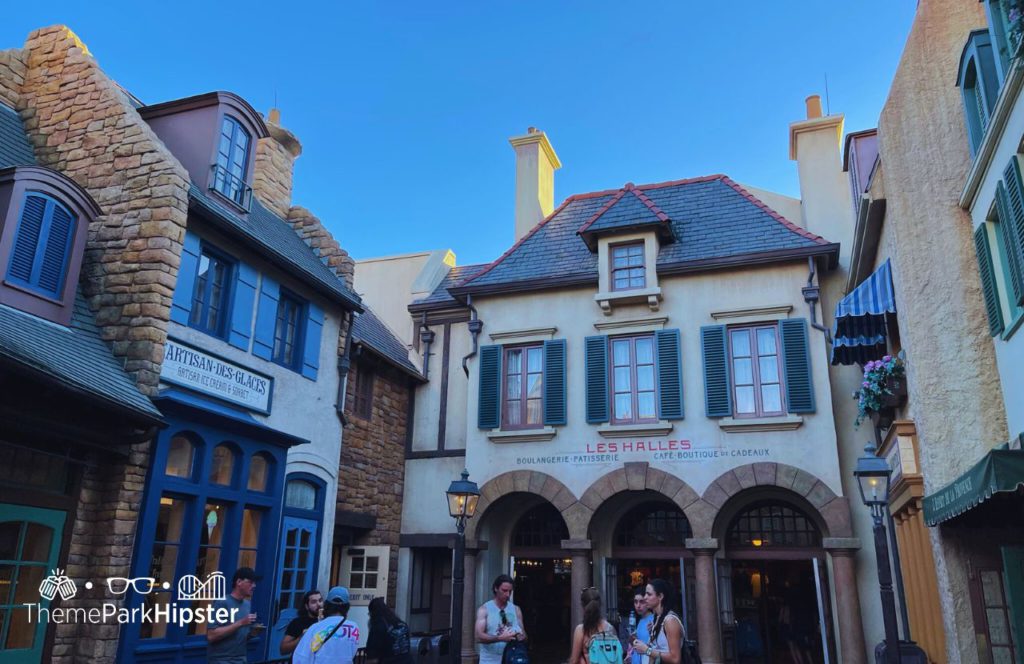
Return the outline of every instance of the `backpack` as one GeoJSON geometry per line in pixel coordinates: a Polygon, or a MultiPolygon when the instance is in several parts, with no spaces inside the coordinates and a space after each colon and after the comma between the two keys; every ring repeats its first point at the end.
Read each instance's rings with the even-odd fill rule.
{"type": "Polygon", "coordinates": [[[527,644],[523,641],[517,639],[508,642],[503,651],[501,664],[529,664],[529,656],[527,644]]]}
{"type": "Polygon", "coordinates": [[[390,655],[395,656],[408,655],[411,650],[409,629],[406,623],[400,621],[387,628],[387,633],[390,644],[390,655]]]}
{"type": "Polygon", "coordinates": [[[624,658],[623,654],[622,645],[618,638],[614,633],[607,631],[602,631],[591,636],[587,648],[587,661],[591,664],[621,664],[624,658]]]}

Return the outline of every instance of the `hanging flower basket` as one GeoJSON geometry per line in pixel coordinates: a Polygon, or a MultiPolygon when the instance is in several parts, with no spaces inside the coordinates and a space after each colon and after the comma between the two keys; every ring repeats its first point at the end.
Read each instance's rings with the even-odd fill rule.
{"type": "Polygon", "coordinates": [[[890,426],[894,418],[895,409],[905,404],[907,393],[905,367],[901,359],[886,354],[882,359],[869,362],[864,366],[864,373],[861,388],[852,395],[858,402],[858,414],[855,425],[859,425],[866,418],[871,419],[875,426],[884,429],[890,426]]]}

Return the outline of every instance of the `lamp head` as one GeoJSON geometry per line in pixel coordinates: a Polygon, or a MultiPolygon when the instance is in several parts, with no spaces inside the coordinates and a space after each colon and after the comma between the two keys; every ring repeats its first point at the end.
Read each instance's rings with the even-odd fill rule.
{"type": "Polygon", "coordinates": [[[859,458],[853,473],[858,480],[858,484],[862,500],[866,506],[874,508],[888,506],[891,474],[891,470],[886,459],[877,456],[875,445],[870,441],[865,448],[865,455],[859,458]]]}
{"type": "Polygon", "coordinates": [[[480,494],[477,484],[468,479],[469,475],[468,470],[464,470],[461,475],[461,479],[455,480],[451,483],[446,493],[448,501],[450,515],[458,521],[474,517],[480,494]]]}

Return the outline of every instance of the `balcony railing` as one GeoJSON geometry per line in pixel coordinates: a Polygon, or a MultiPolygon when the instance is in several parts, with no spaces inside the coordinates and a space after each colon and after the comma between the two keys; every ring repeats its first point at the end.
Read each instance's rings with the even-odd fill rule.
{"type": "Polygon", "coordinates": [[[225,168],[215,163],[211,168],[211,174],[210,189],[215,191],[247,212],[249,211],[251,205],[252,189],[244,180],[232,174],[225,168]]]}

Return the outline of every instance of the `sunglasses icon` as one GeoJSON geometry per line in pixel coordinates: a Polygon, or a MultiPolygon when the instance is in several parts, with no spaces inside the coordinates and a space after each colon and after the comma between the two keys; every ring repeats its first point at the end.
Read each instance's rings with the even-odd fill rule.
{"type": "Polygon", "coordinates": [[[119,595],[125,594],[130,587],[140,594],[150,594],[157,586],[156,578],[148,577],[125,578],[123,577],[108,577],[107,582],[108,588],[112,594],[119,595]]]}

